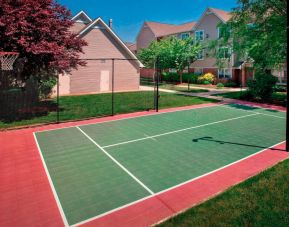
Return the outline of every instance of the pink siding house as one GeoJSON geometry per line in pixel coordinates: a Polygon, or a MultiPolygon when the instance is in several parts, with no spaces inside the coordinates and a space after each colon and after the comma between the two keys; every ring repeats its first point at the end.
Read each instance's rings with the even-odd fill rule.
{"type": "MultiPolygon", "coordinates": [[[[161,39],[172,35],[181,38],[185,38],[188,36],[192,36],[197,41],[205,44],[208,41],[214,40],[219,38],[219,25],[228,21],[231,17],[230,12],[213,8],[207,8],[198,21],[179,25],[164,24],[155,22],[145,22],[142,27],[137,38],[137,51],[143,48],[147,48],[152,41],[161,39]]],[[[231,80],[241,84],[245,85],[248,78],[252,78],[253,74],[248,64],[237,59],[237,57],[233,52],[231,55],[227,65],[221,69],[218,68],[216,58],[212,57],[208,49],[204,45],[204,49],[200,52],[197,60],[190,65],[190,72],[194,72],[198,74],[203,74],[209,72],[213,73],[216,77],[216,81],[231,80]]],[[[150,69],[141,69],[141,76],[148,77],[154,72],[150,69]]]]}
{"type": "Polygon", "coordinates": [[[77,94],[100,93],[112,91],[112,73],[113,69],[112,64],[112,60],[107,60],[112,58],[119,59],[135,59],[137,60],[115,60],[114,69],[114,91],[133,91],[139,89],[140,77],[140,68],[143,65],[137,59],[135,55],[121,40],[114,32],[111,27],[112,23],[111,22],[109,27],[100,17],[95,20],[92,20],[82,11],[72,18],[75,23],[71,30],[81,38],[87,41],[88,46],[84,47],[84,54],[81,55],[81,59],[99,59],[97,60],[87,60],[86,66],[80,67],[76,70],[74,70],[68,75],[60,75],[60,94],[63,95],[77,94]]]}

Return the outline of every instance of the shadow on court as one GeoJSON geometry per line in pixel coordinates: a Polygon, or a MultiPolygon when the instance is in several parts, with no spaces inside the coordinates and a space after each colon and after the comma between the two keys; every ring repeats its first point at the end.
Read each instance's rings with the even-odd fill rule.
{"type": "Polygon", "coordinates": [[[286,151],[283,149],[269,148],[267,147],[256,145],[240,143],[226,141],[216,140],[212,137],[202,137],[200,138],[192,139],[193,142],[205,141],[217,143],[222,145],[224,144],[228,144],[241,146],[252,147],[256,148],[267,149],[279,151],[286,151]]]}
{"type": "Polygon", "coordinates": [[[279,112],[278,110],[268,109],[261,108],[252,106],[241,105],[237,104],[226,104],[229,106],[233,108],[244,110],[252,111],[255,110],[264,110],[269,112],[273,112],[274,113],[279,112]]]}

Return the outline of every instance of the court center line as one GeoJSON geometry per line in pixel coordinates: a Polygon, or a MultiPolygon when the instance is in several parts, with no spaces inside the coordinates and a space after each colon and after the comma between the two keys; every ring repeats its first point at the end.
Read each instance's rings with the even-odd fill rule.
{"type": "MultiPolygon", "coordinates": [[[[287,141],[283,141],[281,142],[276,144],[269,147],[256,152],[243,158],[228,164],[212,171],[206,173],[197,177],[195,177],[186,181],[170,187],[166,189],[160,191],[154,194],[140,199],[127,204],[111,210],[95,216],[82,221],[71,226],[79,226],[84,224],[95,220],[99,218],[110,214],[128,207],[138,203],[140,203],[151,198],[155,196],[157,196],[177,188],[179,188],[184,185],[188,184],[195,181],[212,174],[241,162],[246,160],[259,154],[269,149],[277,146],[281,144],[286,142],[287,141]]],[[[235,184],[243,183],[243,179],[241,182],[235,184]]],[[[196,205],[192,204],[193,208],[196,205]]],[[[244,181],[247,180],[246,178],[244,181]]],[[[223,190],[222,193],[224,192],[223,190]]]]}
{"type": "Polygon", "coordinates": [[[168,132],[151,136],[147,137],[139,138],[140,139],[131,140],[114,144],[108,145],[107,146],[103,146],[103,148],[115,147],[116,146],[132,143],[149,139],[153,139],[154,138],[163,136],[168,135],[185,131],[192,129],[199,128],[207,126],[221,123],[231,121],[248,117],[258,115],[260,115],[260,113],[253,113],[255,114],[251,114],[239,117],[233,118],[228,119],[214,122],[201,125],[195,126],[190,127],[178,130],[168,132]]]}
{"type": "Polygon", "coordinates": [[[89,136],[81,129],[77,126],[75,127],[84,135],[94,144],[106,155],[116,164],[130,176],[138,183],[147,191],[152,195],[156,194],[142,182],[127,169],[113,157],[102,147],[95,141],[89,136]]]}
{"type": "MultiPolygon", "coordinates": [[[[287,119],[285,117],[277,116],[269,114],[262,113],[258,112],[255,112],[251,110],[249,110],[237,109],[239,110],[247,112],[256,113],[258,113],[262,115],[269,116],[282,119],[287,119]]],[[[227,105],[222,105],[221,107],[229,109],[233,109],[235,108],[227,105]]],[[[244,105],[239,105],[242,106],[244,105]]],[[[236,105],[238,105],[237,103],[236,105]]]]}

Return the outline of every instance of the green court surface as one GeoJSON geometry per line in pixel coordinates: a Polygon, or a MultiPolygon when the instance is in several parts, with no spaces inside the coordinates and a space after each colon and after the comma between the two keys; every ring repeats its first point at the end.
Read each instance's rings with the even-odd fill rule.
{"type": "Polygon", "coordinates": [[[65,216],[69,224],[76,224],[90,218],[101,215],[128,204],[160,192],[223,167],[272,146],[285,140],[285,113],[237,105],[220,105],[218,106],[165,113],[80,126],[48,131],[37,132],[36,136],[42,156],[65,216]]]}

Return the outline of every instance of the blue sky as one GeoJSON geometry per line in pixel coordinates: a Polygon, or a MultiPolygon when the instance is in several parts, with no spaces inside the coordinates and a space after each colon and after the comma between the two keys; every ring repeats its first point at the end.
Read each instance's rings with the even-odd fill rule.
{"type": "Polygon", "coordinates": [[[191,21],[196,21],[207,7],[214,7],[229,11],[232,8],[236,6],[236,0],[160,0],[86,0],[58,0],[59,3],[66,6],[72,13],[74,15],[81,10],[83,10],[93,19],[94,19],[100,16],[107,22],[111,17],[113,20],[113,28],[123,41],[129,41],[134,42],[137,35],[144,21],[154,21],[166,23],[180,24],[191,21]]]}

